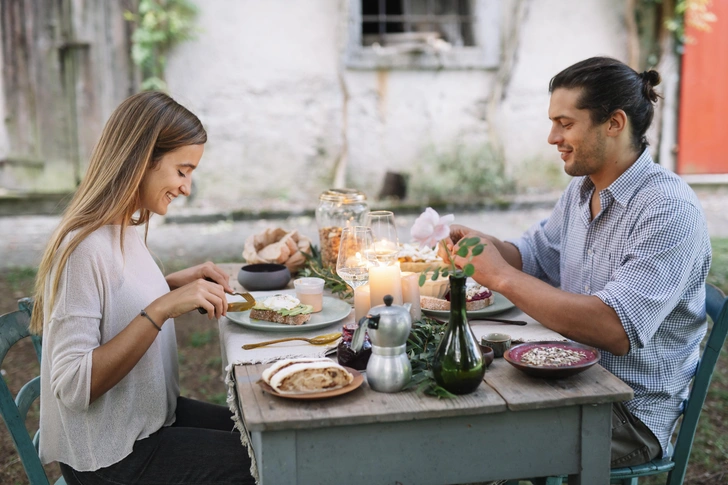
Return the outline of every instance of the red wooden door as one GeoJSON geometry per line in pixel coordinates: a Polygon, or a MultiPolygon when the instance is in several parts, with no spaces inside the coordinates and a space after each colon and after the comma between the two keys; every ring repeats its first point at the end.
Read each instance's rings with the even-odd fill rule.
{"type": "Polygon", "coordinates": [[[681,84],[677,168],[678,174],[721,174],[728,173],[728,0],[713,0],[711,10],[717,17],[717,22],[711,23],[710,32],[703,32],[688,26],[687,33],[695,41],[685,46],[683,58],[681,84]]]}

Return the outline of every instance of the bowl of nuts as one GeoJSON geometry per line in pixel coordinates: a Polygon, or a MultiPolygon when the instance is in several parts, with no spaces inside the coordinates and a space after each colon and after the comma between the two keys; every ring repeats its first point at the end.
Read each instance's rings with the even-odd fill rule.
{"type": "Polygon", "coordinates": [[[524,343],[512,347],[505,352],[503,356],[505,360],[518,369],[529,375],[545,378],[565,378],[583,372],[598,362],[601,356],[599,350],[592,347],[574,342],[560,341],[538,341],[524,343]]]}

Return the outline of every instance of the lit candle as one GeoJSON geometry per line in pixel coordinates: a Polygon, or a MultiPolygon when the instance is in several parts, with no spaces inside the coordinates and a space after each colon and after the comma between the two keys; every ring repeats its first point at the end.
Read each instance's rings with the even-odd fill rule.
{"type": "Polygon", "coordinates": [[[355,303],[355,320],[357,324],[360,320],[360,319],[367,315],[371,307],[370,300],[370,288],[368,284],[359,287],[354,290],[355,293],[354,297],[355,303]]]}
{"type": "Polygon", "coordinates": [[[374,266],[369,269],[370,303],[372,307],[384,304],[383,300],[384,296],[389,295],[393,296],[393,305],[401,305],[403,302],[400,270],[398,266],[393,265],[391,266],[374,266]]]}
{"type": "Polygon", "coordinates": [[[420,293],[419,290],[419,273],[405,272],[401,274],[401,284],[402,288],[403,302],[411,304],[410,312],[413,322],[421,319],[420,293]]]}

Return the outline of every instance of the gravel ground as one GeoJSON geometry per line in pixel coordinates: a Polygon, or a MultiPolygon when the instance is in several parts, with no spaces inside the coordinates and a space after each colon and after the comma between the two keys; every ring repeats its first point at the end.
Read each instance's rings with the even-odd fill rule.
{"type": "MultiPolygon", "coordinates": [[[[186,223],[165,223],[164,218],[156,216],[151,221],[148,237],[149,248],[160,260],[193,263],[208,260],[221,261],[240,260],[245,239],[250,235],[260,232],[266,228],[279,226],[289,230],[296,229],[318,244],[318,236],[315,219],[301,215],[275,219],[263,219],[237,222],[225,221],[186,223]]],[[[59,216],[0,217],[0,269],[37,266],[42,251],[52,232],[59,222],[59,216]]],[[[542,202],[538,204],[522,204],[520,209],[455,212],[457,222],[503,238],[516,237],[534,223],[548,216],[552,204],[542,202]]],[[[709,231],[712,237],[728,237],[728,186],[715,189],[696,189],[707,218],[709,231]]],[[[410,228],[416,215],[396,215],[400,240],[407,243],[410,228]]],[[[215,219],[215,214],[208,214],[209,219],[215,219]]],[[[176,211],[170,208],[170,215],[176,211]]]]}

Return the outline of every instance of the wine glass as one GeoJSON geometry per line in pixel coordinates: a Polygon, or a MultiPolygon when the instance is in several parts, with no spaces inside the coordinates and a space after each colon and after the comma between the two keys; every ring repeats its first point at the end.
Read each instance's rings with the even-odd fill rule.
{"type": "Polygon", "coordinates": [[[338,275],[353,289],[363,285],[369,280],[369,268],[372,264],[371,256],[373,253],[373,238],[371,229],[364,226],[350,226],[342,230],[336,269],[338,275]]]}
{"type": "Polygon", "coordinates": [[[399,252],[399,245],[393,212],[389,211],[371,211],[367,217],[367,225],[371,228],[374,242],[374,253],[377,261],[383,266],[387,266],[396,263],[399,252]]]}

